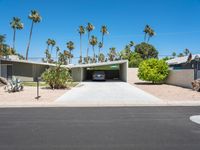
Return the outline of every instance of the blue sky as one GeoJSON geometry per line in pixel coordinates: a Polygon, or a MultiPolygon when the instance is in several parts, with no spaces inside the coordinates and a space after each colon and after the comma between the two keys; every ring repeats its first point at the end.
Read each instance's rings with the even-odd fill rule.
{"type": "MultiPolygon", "coordinates": [[[[25,28],[21,31],[18,31],[16,37],[16,48],[18,52],[24,55],[27,44],[31,22],[27,17],[31,9],[35,9],[38,10],[42,17],[42,22],[34,26],[33,35],[29,55],[29,57],[44,57],[44,51],[46,48],[46,41],[48,38],[52,38],[56,40],[57,44],[62,50],[66,49],[66,42],[70,40],[74,41],[76,46],[74,53],[75,57],[79,55],[79,35],[77,32],[78,25],[86,25],[88,21],[95,25],[95,30],[91,33],[101,39],[100,29],[101,25],[107,24],[110,34],[105,37],[105,44],[104,51],[108,50],[109,47],[116,47],[118,51],[122,50],[124,46],[132,40],[137,44],[143,41],[144,37],[143,31],[144,25],[149,24],[155,30],[156,36],[150,40],[150,43],[154,45],[159,52],[160,56],[165,55],[169,55],[174,51],[178,53],[183,51],[186,48],[190,49],[192,53],[200,53],[200,0],[0,0],[0,11],[1,9],[0,18],[1,18],[0,25],[0,34],[7,34],[7,43],[11,45],[12,41],[13,32],[9,25],[9,23],[14,16],[21,18],[25,28]]],[[[83,38],[83,49],[86,50],[87,44],[87,34],[83,38]]],[[[89,52],[92,52],[91,47],[89,52]]]]}

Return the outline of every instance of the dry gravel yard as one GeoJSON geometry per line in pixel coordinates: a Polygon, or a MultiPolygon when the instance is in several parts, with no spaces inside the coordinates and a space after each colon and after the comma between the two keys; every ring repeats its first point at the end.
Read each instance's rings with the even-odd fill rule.
{"type": "Polygon", "coordinates": [[[189,89],[176,86],[164,84],[156,85],[150,84],[152,83],[148,83],[140,82],[142,83],[138,83],[132,84],[135,86],[157,97],[163,100],[174,101],[200,101],[200,92],[193,91],[192,89],[189,89]]]}
{"type": "MultiPolygon", "coordinates": [[[[36,84],[34,83],[26,83],[24,87],[24,90],[19,92],[9,93],[4,90],[4,87],[1,83],[0,88],[0,106],[7,105],[21,105],[44,104],[50,104],[69,90],[71,89],[65,89],[53,90],[47,87],[42,83],[40,84],[44,86],[41,86],[39,91],[40,93],[39,95],[41,96],[39,100],[35,99],[37,92],[36,84]]],[[[79,83],[72,83],[70,86],[72,87],[77,85],[79,83]]]]}

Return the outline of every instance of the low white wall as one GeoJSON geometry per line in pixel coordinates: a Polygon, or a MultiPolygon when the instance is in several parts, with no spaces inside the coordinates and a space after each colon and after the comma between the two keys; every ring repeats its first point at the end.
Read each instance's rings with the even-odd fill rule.
{"type": "Polygon", "coordinates": [[[128,68],[127,73],[127,79],[129,83],[134,83],[143,82],[145,81],[140,80],[137,75],[138,73],[138,68],[128,68]]]}
{"type": "Polygon", "coordinates": [[[167,84],[175,85],[183,87],[189,88],[193,87],[191,85],[191,83],[194,79],[194,70],[192,69],[184,69],[180,70],[170,70],[170,72],[166,81],[167,84]]]}

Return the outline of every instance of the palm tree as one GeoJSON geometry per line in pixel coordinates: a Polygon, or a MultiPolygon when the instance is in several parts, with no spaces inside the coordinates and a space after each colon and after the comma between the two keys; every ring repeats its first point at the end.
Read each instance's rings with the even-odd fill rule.
{"type": "Polygon", "coordinates": [[[82,63],[82,36],[85,32],[85,28],[83,26],[79,26],[78,32],[80,36],[80,58],[79,63],[82,63]]]}
{"type": "Polygon", "coordinates": [[[147,43],[149,42],[150,38],[154,36],[155,34],[154,30],[150,28],[148,35],[149,35],[147,43]]]}
{"type": "Polygon", "coordinates": [[[136,44],[132,41],[131,40],[129,44],[130,48],[134,46],[136,44]]]}
{"type": "Polygon", "coordinates": [[[46,41],[47,45],[47,49],[49,50],[49,46],[51,45],[52,40],[50,38],[46,41]]]}
{"type": "Polygon", "coordinates": [[[173,58],[177,57],[176,56],[176,53],[174,51],[172,54],[173,58]]]}
{"type": "Polygon", "coordinates": [[[16,17],[13,17],[13,19],[10,23],[11,27],[12,27],[14,32],[13,35],[13,48],[15,51],[15,44],[16,30],[20,30],[23,29],[23,22],[22,24],[20,18],[16,17]]]}
{"type": "Polygon", "coordinates": [[[92,36],[90,40],[90,44],[92,45],[93,49],[93,58],[95,62],[95,58],[96,54],[95,56],[95,51],[94,47],[97,45],[98,41],[97,42],[97,37],[93,36],[92,36]]]}
{"type": "Polygon", "coordinates": [[[105,57],[103,53],[100,53],[98,58],[99,62],[104,62],[105,61],[105,57]]]}
{"type": "Polygon", "coordinates": [[[149,33],[150,27],[149,25],[146,25],[143,32],[145,33],[144,38],[144,43],[146,40],[147,34],[149,33]]]}
{"type": "Polygon", "coordinates": [[[185,55],[183,53],[179,53],[178,57],[183,57],[185,55]]]}
{"type": "Polygon", "coordinates": [[[51,53],[52,55],[53,48],[56,44],[56,41],[52,39],[51,42],[51,53]]]}
{"type": "Polygon", "coordinates": [[[102,42],[101,40],[102,44],[103,46],[104,44],[104,38],[105,34],[108,34],[109,33],[106,26],[104,24],[101,28],[102,38],[102,42]]]}
{"type": "Polygon", "coordinates": [[[108,54],[110,62],[111,60],[112,62],[115,58],[117,54],[116,52],[116,48],[114,47],[112,47],[108,50],[110,50],[109,54],[108,54]]]}
{"type": "Polygon", "coordinates": [[[56,49],[56,60],[58,63],[58,54],[60,50],[59,46],[57,46],[56,49]]]}
{"type": "Polygon", "coordinates": [[[88,45],[86,57],[88,59],[89,50],[90,42],[90,34],[92,30],[94,30],[95,27],[90,23],[89,22],[86,28],[88,35],[88,45]]]}
{"type": "Polygon", "coordinates": [[[67,45],[67,49],[68,47],[70,55],[69,59],[69,63],[71,63],[71,58],[73,57],[72,52],[72,51],[75,47],[73,42],[71,41],[70,41],[66,43],[67,45]]]}
{"type": "Polygon", "coordinates": [[[184,51],[184,53],[187,57],[189,55],[190,51],[190,50],[186,48],[184,51]]]}
{"type": "Polygon", "coordinates": [[[6,35],[0,35],[0,56],[3,56],[4,52],[3,53],[5,43],[6,35]]]}
{"type": "Polygon", "coordinates": [[[30,32],[29,39],[26,52],[26,60],[28,60],[28,54],[31,40],[33,28],[34,23],[39,23],[41,20],[42,19],[39,13],[35,10],[31,10],[31,12],[28,17],[28,18],[32,20],[32,22],[30,32]]]}
{"type": "Polygon", "coordinates": [[[67,60],[67,64],[70,63],[71,56],[71,52],[70,52],[66,50],[64,50],[64,56],[65,56],[67,60]]]}
{"type": "Polygon", "coordinates": [[[98,56],[100,54],[101,50],[102,46],[103,48],[103,44],[104,43],[100,42],[98,44],[99,51],[98,56]]]}

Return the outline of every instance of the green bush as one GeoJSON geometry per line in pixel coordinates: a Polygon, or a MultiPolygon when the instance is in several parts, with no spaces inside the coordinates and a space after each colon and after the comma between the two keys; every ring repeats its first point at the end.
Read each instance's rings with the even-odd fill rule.
{"type": "Polygon", "coordinates": [[[48,69],[42,74],[42,78],[52,89],[56,89],[67,88],[68,82],[72,82],[72,78],[68,69],[60,66],[60,65],[55,66],[57,67],[52,67],[48,69]]]}
{"type": "Polygon", "coordinates": [[[164,60],[160,60],[152,58],[150,59],[144,60],[144,61],[140,63],[138,71],[138,75],[139,79],[146,81],[150,81],[154,83],[160,83],[160,82],[165,80],[167,77],[169,73],[169,70],[168,65],[164,60]]]}

